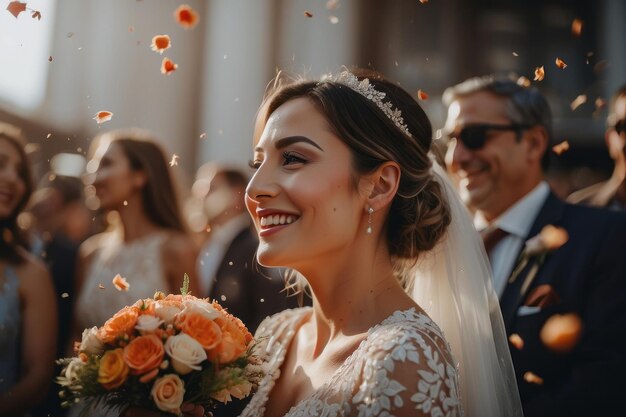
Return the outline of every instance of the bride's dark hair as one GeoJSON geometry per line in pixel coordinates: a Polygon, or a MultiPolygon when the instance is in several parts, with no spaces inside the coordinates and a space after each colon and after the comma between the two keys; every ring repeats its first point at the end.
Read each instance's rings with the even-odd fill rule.
{"type": "Polygon", "coordinates": [[[270,91],[260,109],[256,134],[264,126],[272,113],[283,104],[295,98],[304,97],[310,99],[325,117],[336,135],[350,148],[356,176],[371,172],[386,161],[395,161],[400,166],[401,174],[398,191],[393,200],[386,224],[387,241],[391,255],[400,261],[415,262],[420,253],[432,249],[441,238],[450,222],[450,212],[443,191],[431,173],[431,162],[428,153],[432,140],[432,127],[425,113],[416,101],[404,90],[388,81],[378,73],[365,70],[350,71],[360,79],[367,78],[376,90],[385,94],[384,102],[392,102],[393,107],[399,109],[411,135],[408,135],[401,129],[372,101],[345,85],[332,81],[297,81],[278,85],[270,91]]]}

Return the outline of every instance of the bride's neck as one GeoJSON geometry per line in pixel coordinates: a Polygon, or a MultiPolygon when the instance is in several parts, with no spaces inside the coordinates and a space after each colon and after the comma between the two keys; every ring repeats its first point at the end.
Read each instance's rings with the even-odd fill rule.
{"type": "Polygon", "coordinates": [[[315,333],[316,344],[315,353],[321,352],[327,344],[338,338],[366,333],[368,329],[377,324],[396,310],[409,308],[415,304],[404,291],[393,274],[393,268],[388,256],[381,254],[377,256],[367,257],[348,257],[349,261],[334,265],[325,264],[324,270],[317,268],[306,276],[312,288],[314,312],[311,319],[315,333]]]}

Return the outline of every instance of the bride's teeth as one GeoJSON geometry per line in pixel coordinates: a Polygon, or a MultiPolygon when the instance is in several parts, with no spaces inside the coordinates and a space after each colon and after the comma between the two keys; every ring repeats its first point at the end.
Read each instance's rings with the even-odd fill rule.
{"type": "Polygon", "coordinates": [[[285,215],[281,215],[280,218],[280,224],[285,224],[285,220],[286,216],[285,215]]]}
{"type": "Polygon", "coordinates": [[[279,215],[275,215],[272,217],[272,221],[274,225],[280,224],[279,223],[280,216],[279,215]]]}
{"type": "Polygon", "coordinates": [[[286,218],[286,222],[287,224],[291,224],[293,221],[293,217],[291,216],[287,216],[286,218]]]}
{"type": "Polygon", "coordinates": [[[261,217],[260,221],[260,225],[262,226],[266,226],[267,224],[266,217],[261,217]]]}

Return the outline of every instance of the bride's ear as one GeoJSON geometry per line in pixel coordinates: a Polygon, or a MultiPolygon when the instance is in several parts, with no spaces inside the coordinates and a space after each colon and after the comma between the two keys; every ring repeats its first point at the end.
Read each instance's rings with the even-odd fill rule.
{"type": "Polygon", "coordinates": [[[391,161],[387,161],[382,164],[373,172],[366,176],[369,186],[369,194],[367,198],[367,205],[377,211],[385,207],[391,203],[397,192],[399,184],[401,173],[399,165],[395,162],[391,161]]]}

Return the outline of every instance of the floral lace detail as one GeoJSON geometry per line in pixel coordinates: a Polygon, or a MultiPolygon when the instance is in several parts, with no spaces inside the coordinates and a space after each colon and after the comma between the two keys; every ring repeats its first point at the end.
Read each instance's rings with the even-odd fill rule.
{"type": "MultiPolygon", "coordinates": [[[[405,311],[397,311],[382,322],[369,330],[368,335],[359,346],[335,372],[329,381],[308,398],[292,407],[285,417],[333,417],[337,416],[388,417],[403,415],[438,417],[462,417],[458,386],[458,376],[448,345],[436,324],[427,316],[412,308],[405,311]]],[[[265,412],[265,405],[274,386],[280,375],[280,368],[286,356],[286,349],[303,319],[311,311],[310,307],[282,312],[267,319],[262,323],[257,332],[259,354],[265,358],[266,374],[253,398],[240,417],[262,417],[265,412]]]]}

